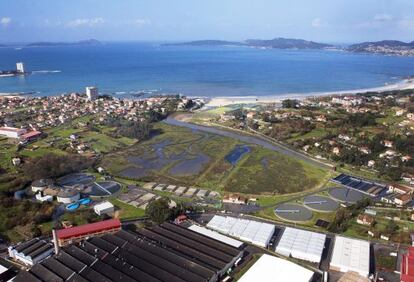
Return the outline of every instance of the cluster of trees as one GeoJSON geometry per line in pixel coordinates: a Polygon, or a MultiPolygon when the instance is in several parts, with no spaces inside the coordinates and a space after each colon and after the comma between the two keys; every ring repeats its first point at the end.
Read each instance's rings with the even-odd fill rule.
{"type": "Polygon", "coordinates": [[[118,129],[117,127],[117,133],[122,136],[130,138],[133,138],[141,140],[145,140],[149,138],[150,136],[152,126],[146,121],[141,122],[133,121],[127,121],[122,124],[118,129]]]}
{"type": "Polygon", "coordinates": [[[129,121],[119,118],[112,118],[106,121],[106,125],[116,128],[115,135],[142,140],[146,140],[150,137],[152,126],[148,120],[140,121],[129,121]]]}
{"type": "Polygon", "coordinates": [[[303,135],[313,130],[317,126],[311,122],[306,120],[300,119],[291,118],[289,119],[283,120],[282,122],[275,124],[272,125],[272,128],[268,134],[271,137],[280,140],[284,140],[289,138],[292,137],[292,134],[296,134],[303,135]]]}
{"type": "Polygon", "coordinates": [[[38,225],[51,220],[54,211],[54,207],[53,203],[40,203],[34,202],[27,200],[23,200],[17,201],[10,197],[6,197],[4,198],[0,198],[0,210],[1,214],[0,221],[0,232],[10,230],[19,225],[21,226],[28,225],[38,225]]]}
{"type": "Polygon", "coordinates": [[[285,108],[298,108],[299,106],[299,101],[294,99],[286,99],[282,101],[282,107],[285,108]]]}
{"type": "Polygon", "coordinates": [[[171,220],[175,218],[184,212],[184,207],[180,204],[174,207],[170,207],[170,199],[166,197],[163,197],[159,199],[151,202],[146,208],[145,213],[153,222],[160,224],[166,221],[167,220],[171,220]]]}
{"type": "Polygon", "coordinates": [[[354,218],[364,209],[371,204],[371,200],[369,198],[365,198],[352,205],[348,207],[343,208],[345,207],[339,209],[336,214],[334,220],[330,223],[328,227],[328,231],[336,233],[341,233],[346,231],[349,225],[349,222],[354,218]]]}
{"type": "Polygon", "coordinates": [[[361,166],[366,164],[369,160],[369,156],[361,153],[356,147],[352,147],[350,148],[344,148],[342,149],[340,154],[338,155],[333,155],[332,158],[334,161],[339,162],[350,164],[357,166],[361,166]]]}
{"type": "Polygon", "coordinates": [[[23,166],[23,171],[27,178],[34,180],[36,179],[51,178],[56,178],[64,175],[69,173],[78,172],[82,170],[93,166],[94,160],[89,159],[85,157],[77,155],[58,155],[49,153],[40,157],[34,158],[26,162],[23,166]]]}
{"type": "Polygon", "coordinates": [[[344,121],[344,125],[346,125],[354,127],[361,127],[372,126],[376,125],[376,120],[379,116],[375,114],[371,113],[356,113],[348,116],[348,118],[344,121]]]}

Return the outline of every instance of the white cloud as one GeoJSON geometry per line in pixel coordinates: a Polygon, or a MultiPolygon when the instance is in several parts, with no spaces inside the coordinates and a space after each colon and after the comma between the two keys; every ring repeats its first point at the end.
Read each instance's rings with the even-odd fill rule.
{"type": "Polygon", "coordinates": [[[152,23],[151,20],[147,19],[137,19],[131,22],[136,26],[141,27],[148,25],[150,25],[152,23]]]}
{"type": "Polygon", "coordinates": [[[388,14],[376,14],[373,18],[374,21],[384,22],[393,20],[393,16],[388,14]]]}
{"type": "Polygon", "coordinates": [[[101,25],[106,22],[105,21],[103,18],[99,17],[97,18],[89,18],[91,19],[86,18],[80,19],[76,19],[67,23],[66,26],[67,27],[73,28],[80,27],[94,27],[100,25],[101,25]]]}
{"type": "Polygon", "coordinates": [[[398,21],[398,26],[403,29],[414,29],[414,19],[410,19],[407,18],[403,19],[402,19],[398,21]]]}
{"type": "Polygon", "coordinates": [[[12,19],[9,17],[3,17],[1,18],[0,19],[0,25],[4,26],[5,27],[9,25],[11,23],[12,19]]]}
{"type": "Polygon", "coordinates": [[[327,23],[320,18],[314,18],[311,23],[312,27],[318,28],[327,26],[327,23]]]}

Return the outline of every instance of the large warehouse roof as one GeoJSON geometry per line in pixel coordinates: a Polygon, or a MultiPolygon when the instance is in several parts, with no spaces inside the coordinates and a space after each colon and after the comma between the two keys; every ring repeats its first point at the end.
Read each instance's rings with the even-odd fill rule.
{"type": "Polygon", "coordinates": [[[23,271],[13,280],[17,282],[48,281],[100,281],[104,282],[117,281],[124,281],[128,282],[139,281],[154,282],[158,281],[179,282],[217,281],[242,255],[243,251],[174,224],[164,223],[164,224],[146,229],[137,229],[134,233],[121,230],[113,234],[107,234],[100,237],[95,237],[82,241],[78,244],[71,244],[64,247],[57,254],[36,265],[29,272],[23,271]]]}
{"type": "Polygon", "coordinates": [[[236,237],[240,239],[254,244],[263,247],[267,247],[268,244],[274,233],[275,229],[274,225],[261,222],[242,219],[231,217],[227,217],[219,216],[215,215],[210,221],[207,225],[208,228],[236,237]]]}
{"type": "Polygon", "coordinates": [[[274,281],[283,281],[306,282],[311,281],[313,276],[313,272],[307,269],[286,260],[285,260],[265,254],[259,258],[259,260],[240,278],[239,282],[254,282],[261,281],[259,282],[274,281]]]}
{"type": "Polygon", "coordinates": [[[358,273],[363,276],[367,277],[369,275],[370,259],[370,245],[368,241],[347,238],[336,235],[334,248],[330,265],[331,269],[337,270],[343,272],[353,271],[358,273]]]}
{"type": "Polygon", "coordinates": [[[242,242],[227,236],[223,235],[219,233],[197,225],[192,225],[188,228],[191,230],[208,237],[217,240],[221,242],[237,248],[241,247],[244,243],[242,242]]]}
{"type": "Polygon", "coordinates": [[[286,256],[291,256],[300,259],[316,263],[320,262],[325,243],[326,235],[314,232],[307,231],[294,228],[286,227],[275,251],[286,256]]]}

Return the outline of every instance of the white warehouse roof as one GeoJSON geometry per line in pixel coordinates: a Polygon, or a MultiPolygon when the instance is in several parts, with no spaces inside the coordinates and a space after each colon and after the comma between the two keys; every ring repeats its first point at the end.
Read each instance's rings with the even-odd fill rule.
{"type": "Polygon", "coordinates": [[[234,247],[238,248],[244,244],[243,242],[237,240],[219,233],[197,225],[190,225],[189,229],[198,233],[216,240],[234,247]]]}
{"type": "Polygon", "coordinates": [[[330,265],[331,269],[343,272],[353,271],[358,273],[362,276],[366,277],[369,275],[370,257],[370,242],[361,240],[347,238],[340,236],[336,236],[334,248],[330,265]]]}
{"type": "Polygon", "coordinates": [[[109,209],[113,209],[114,207],[114,205],[108,201],[105,201],[95,205],[94,208],[95,211],[103,211],[109,209]]]}
{"type": "Polygon", "coordinates": [[[291,256],[300,259],[316,263],[320,262],[326,238],[326,235],[318,233],[294,228],[286,227],[284,231],[276,249],[276,252],[285,256],[291,256]]]}
{"type": "Polygon", "coordinates": [[[268,244],[274,233],[275,229],[274,225],[261,222],[242,219],[231,217],[227,217],[219,216],[215,215],[210,221],[207,225],[208,228],[218,231],[224,234],[229,235],[254,244],[263,247],[267,247],[268,244]]]}
{"type": "Polygon", "coordinates": [[[278,281],[282,282],[286,281],[303,282],[307,282],[311,281],[314,273],[307,269],[286,260],[268,255],[264,253],[255,264],[240,278],[239,282],[257,282],[278,281]]]}

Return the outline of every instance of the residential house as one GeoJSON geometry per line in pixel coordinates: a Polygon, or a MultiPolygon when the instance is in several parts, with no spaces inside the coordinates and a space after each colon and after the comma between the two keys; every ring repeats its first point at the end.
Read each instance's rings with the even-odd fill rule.
{"type": "Polygon", "coordinates": [[[389,140],[384,140],[383,143],[384,146],[388,148],[392,148],[393,146],[393,142],[389,140]]]}
{"type": "Polygon", "coordinates": [[[404,195],[399,195],[394,199],[394,203],[399,206],[403,206],[409,203],[412,199],[412,195],[410,194],[402,194],[404,195]]]}
{"type": "Polygon", "coordinates": [[[367,214],[360,214],[357,218],[357,223],[363,225],[371,226],[374,222],[374,217],[371,216],[367,214]]]}
{"type": "Polygon", "coordinates": [[[248,199],[244,197],[239,195],[240,194],[229,194],[224,196],[222,202],[225,203],[243,204],[246,204],[248,200],[248,199]]]}

